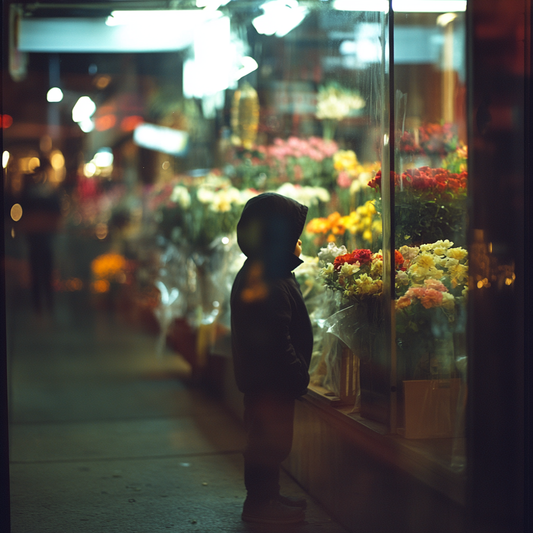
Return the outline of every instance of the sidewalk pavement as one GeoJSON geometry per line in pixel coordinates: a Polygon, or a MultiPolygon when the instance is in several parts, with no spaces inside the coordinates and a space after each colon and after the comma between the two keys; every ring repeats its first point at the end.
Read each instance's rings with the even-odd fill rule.
{"type": "Polygon", "coordinates": [[[309,498],[305,524],[280,527],[251,525],[241,522],[240,515],[244,498],[241,451],[244,440],[242,426],[218,401],[186,383],[187,363],[174,353],[156,354],[156,338],[133,327],[114,313],[93,310],[81,294],[59,294],[54,316],[36,317],[21,300],[8,307],[8,367],[10,381],[11,533],[151,533],[161,532],[302,533],[347,533],[285,473],[282,477],[282,493],[309,498]]]}

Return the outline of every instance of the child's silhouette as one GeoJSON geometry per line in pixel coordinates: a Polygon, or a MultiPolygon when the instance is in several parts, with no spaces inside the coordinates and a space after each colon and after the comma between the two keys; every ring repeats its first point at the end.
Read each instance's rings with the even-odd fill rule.
{"type": "Polygon", "coordinates": [[[300,522],[304,519],[305,500],[293,500],[280,495],[279,476],[281,463],[288,455],[292,445],[294,401],[306,393],[309,380],[308,369],[312,352],[313,339],[309,316],[298,285],[292,272],[300,263],[301,243],[299,239],[304,227],[308,208],[295,201],[275,193],[264,193],[253,198],[245,205],[237,229],[238,244],[248,258],[234,281],[231,298],[232,343],[235,377],[240,391],[244,393],[244,419],[248,437],[244,455],[244,474],[247,497],[243,507],[242,519],[246,521],[277,524],[300,522]]]}

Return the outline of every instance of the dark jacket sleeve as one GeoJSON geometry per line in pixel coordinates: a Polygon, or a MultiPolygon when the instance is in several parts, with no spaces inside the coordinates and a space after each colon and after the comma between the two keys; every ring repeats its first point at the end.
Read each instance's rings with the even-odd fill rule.
{"type": "MultiPolygon", "coordinates": [[[[302,353],[300,347],[306,345],[294,337],[302,334],[297,326],[298,316],[298,309],[291,286],[286,282],[280,281],[270,284],[267,296],[263,299],[247,303],[238,300],[238,295],[234,295],[234,302],[232,306],[232,336],[235,376],[240,390],[245,393],[262,390],[277,390],[298,397],[306,393],[309,381],[308,368],[308,354],[302,353]]],[[[303,318],[308,320],[307,314],[303,318]]]]}

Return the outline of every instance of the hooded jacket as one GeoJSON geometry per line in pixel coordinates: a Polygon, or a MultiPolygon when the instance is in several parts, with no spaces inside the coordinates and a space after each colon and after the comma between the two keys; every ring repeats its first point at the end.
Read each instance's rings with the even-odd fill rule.
{"type": "Polygon", "coordinates": [[[299,286],[292,271],[303,262],[293,252],[304,227],[308,208],[295,201],[275,193],[264,193],[248,201],[243,210],[237,229],[238,243],[247,260],[235,278],[231,295],[231,322],[233,358],[235,377],[239,390],[244,393],[268,391],[276,391],[296,398],[306,393],[309,382],[308,370],[312,352],[313,338],[310,320],[299,286]]]}

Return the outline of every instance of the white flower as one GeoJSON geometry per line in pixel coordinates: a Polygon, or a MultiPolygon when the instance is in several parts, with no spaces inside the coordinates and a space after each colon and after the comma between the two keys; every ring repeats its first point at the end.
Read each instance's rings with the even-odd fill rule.
{"type": "Polygon", "coordinates": [[[319,187],[314,187],[316,196],[320,201],[325,203],[329,202],[331,198],[330,194],[325,188],[319,187]]]}
{"type": "Polygon", "coordinates": [[[318,273],[319,269],[318,264],[318,257],[314,257],[306,256],[302,254],[299,258],[304,262],[295,269],[295,275],[301,276],[316,277],[318,273]]]}
{"type": "Polygon", "coordinates": [[[246,204],[248,200],[258,195],[258,192],[251,189],[246,189],[240,192],[240,199],[239,204],[242,205],[246,204]]]}
{"type": "Polygon", "coordinates": [[[240,202],[240,194],[238,190],[232,187],[221,190],[213,194],[213,199],[210,206],[210,209],[216,212],[226,212],[231,210],[233,204],[236,204],[240,202]]]}
{"type": "Polygon", "coordinates": [[[396,280],[398,284],[403,285],[408,285],[409,283],[409,278],[406,272],[402,271],[398,271],[396,274],[396,280]]]}
{"type": "Polygon", "coordinates": [[[191,198],[188,190],[185,186],[178,185],[174,187],[169,199],[173,202],[179,204],[182,208],[186,209],[190,206],[191,202],[191,198]]]}
{"type": "Polygon", "coordinates": [[[322,187],[296,186],[290,183],[285,183],[277,189],[277,193],[297,201],[305,206],[309,207],[318,203],[318,201],[326,202],[330,202],[330,195],[328,191],[322,187]]]}
{"type": "Polygon", "coordinates": [[[214,201],[214,197],[215,195],[213,191],[204,187],[200,187],[197,191],[197,198],[201,203],[206,204],[210,204],[214,201]]]}
{"type": "Polygon", "coordinates": [[[335,273],[334,266],[332,263],[328,263],[325,267],[320,270],[320,274],[325,280],[335,277],[335,273]]]}
{"type": "Polygon", "coordinates": [[[343,277],[348,277],[355,274],[360,270],[360,266],[359,263],[353,264],[348,263],[344,263],[341,267],[340,271],[340,275],[343,277]]]}
{"type": "Polygon", "coordinates": [[[347,249],[344,245],[337,247],[335,243],[330,242],[326,248],[322,248],[318,254],[318,257],[321,264],[333,263],[335,258],[340,255],[348,254],[347,249]]]}

